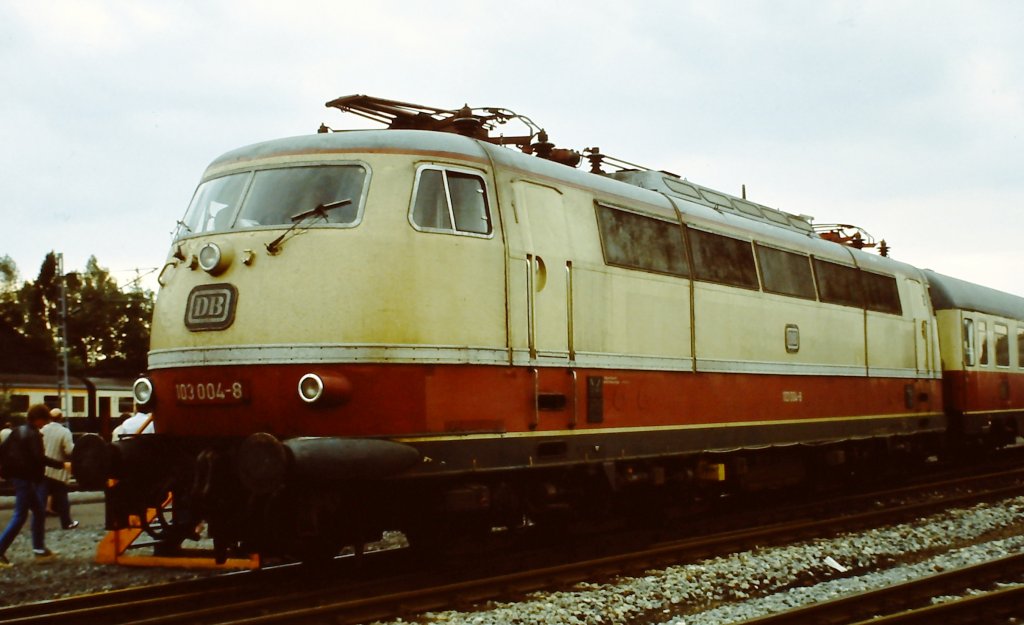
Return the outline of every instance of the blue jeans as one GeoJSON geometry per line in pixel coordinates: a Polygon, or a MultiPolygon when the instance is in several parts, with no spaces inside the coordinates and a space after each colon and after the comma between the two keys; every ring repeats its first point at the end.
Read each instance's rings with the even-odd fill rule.
{"type": "Polygon", "coordinates": [[[27,519],[30,510],[32,514],[31,530],[33,550],[45,550],[45,504],[47,492],[44,480],[33,481],[16,478],[11,478],[15,488],[15,500],[14,515],[0,538],[0,555],[4,555],[23,527],[27,519]]]}

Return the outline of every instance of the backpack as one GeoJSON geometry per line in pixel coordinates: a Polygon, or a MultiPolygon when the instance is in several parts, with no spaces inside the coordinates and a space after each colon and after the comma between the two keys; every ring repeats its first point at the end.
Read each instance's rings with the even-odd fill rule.
{"type": "Polygon", "coordinates": [[[19,444],[21,439],[21,427],[13,429],[4,441],[0,445],[0,476],[7,478],[14,477],[24,469],[25,460],[23,456],[22,445],[19,444]]]}

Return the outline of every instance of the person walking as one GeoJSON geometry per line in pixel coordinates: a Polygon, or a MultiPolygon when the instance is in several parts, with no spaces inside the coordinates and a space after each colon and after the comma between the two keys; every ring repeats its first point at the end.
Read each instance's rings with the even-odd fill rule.
{"type": "Polygon", "coordinates": [[[50,419],[50,410],[45,404],[35,404],[28,409],[27,423],[13,430],[5,442],[5,452],[1,459],[4,476],[15,485],[15,500],[14,515],[0,537],[0,567],[6,567],[11,565],[6,556],[6,552],[23,527],[31,510],[32,516],[31,530],[33,553],[37,559],[51,558],[57,555],[45,547],[45,506],[46,492],[44,478],[44,467],[63,467],[67,464],[45,456],[40,430],[50,419]]]}
{"type": "MultiPolygon", "coordinates": [[[[51,509],[60,519],[61,527],[66,530],[77,528],[80,522],[72,520],[70,512],[70,504],[68,496],[68,486],[71,476],[65,465],[58,469],[50,466],[45,467],[44,481],[50,500],[51,509]]],[[[46,456],[66,463],[71,460],[74,446],[72,434],[64,424],[64,415],[60,408],[55,408],[50,411],[51,421],[39,429],[43,438],[44,452],[46,456]]]]}

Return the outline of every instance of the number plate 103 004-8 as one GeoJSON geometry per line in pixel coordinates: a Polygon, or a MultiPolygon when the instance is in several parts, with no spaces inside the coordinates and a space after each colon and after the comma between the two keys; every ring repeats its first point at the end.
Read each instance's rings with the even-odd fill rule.
{"type": "Polygon", "coordinates": [[[246,382],[239,380],[220,381],[178,381],[174,383],[175,399],[180,404],[223,404],[240,403],[249,399],[249,387],[246,382]]]}

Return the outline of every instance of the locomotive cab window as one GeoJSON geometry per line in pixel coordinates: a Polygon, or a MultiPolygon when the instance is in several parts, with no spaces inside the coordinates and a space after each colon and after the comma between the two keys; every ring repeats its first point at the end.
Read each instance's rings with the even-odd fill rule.
{"type": "Polygon", "coordinates": [[[457,234],[488,236],[493,232],[486,197],[486,188],[483,178],[475,173],[432,166],[424,166],[419,169],[414,189],[410,220],[414,227],[419,230],[457,234]]]}
{"type": "Polygon", "coordinates": [[[326,224],[346,226],[355,226],[360,219],[367,178],[367,168],[358,164],[290,167],[236,173],[205,181],[197,189],[184,218],[179,224],[176,238],[213,231],[269,226],[293,225],[295,216],[307,212],[304,223],[311,225],[326,224]],[[321,206],[321,211],[310,212],[321,206]]]}
{"type": "Polygon", "coordinates": [[[678,223],[666,221],[618,209],[598,203],[596,207],[603,252],[606,264],[685,277],[689,275],[689,271],[682,231],[678,223]]]}
{"type": "Polygon", "coordinates": [[[304,222],[311,225],[326,224],[348,226],[356,226],[361,216],[362,199],[366,178],[366,169],[359,165],[294,167],[256,171],[235,226],[239,228],[273,225],[290,225],[296,222],[295,216],[323,206],[321,211],[309,215],[304,222]],[[348,199],[347,203],[335,205],[348,199]]]}
{"type": "Polygon", "coordinates": [[[175,238],[226,228],[234,216],[240,203],[244,189],[251,176],[250,171],[212,179],[201,183],[197,189],[182,221],[178,222],[178,228],[175,238]]]}

